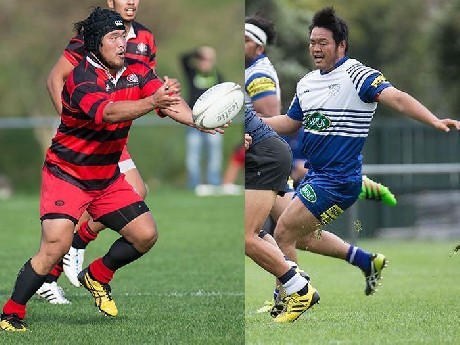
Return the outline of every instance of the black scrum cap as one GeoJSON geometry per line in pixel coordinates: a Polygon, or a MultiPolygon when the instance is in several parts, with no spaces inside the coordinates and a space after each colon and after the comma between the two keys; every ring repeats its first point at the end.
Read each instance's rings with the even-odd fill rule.
{"type": "Polygon", "coordinates": [[[125,30],[122,17],[119,13],[109,9],[103,9],[97,6],[85,21],[81,22],[81,27],[83,30],[84,43],[87,51],[94,52],[98,52],[102,39],[107,33],[117,30],[125,30]]]}

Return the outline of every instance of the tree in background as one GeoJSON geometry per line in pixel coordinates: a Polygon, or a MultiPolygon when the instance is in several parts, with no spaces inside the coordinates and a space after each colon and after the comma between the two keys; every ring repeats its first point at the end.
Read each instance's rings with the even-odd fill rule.
{"type": "Polygon", "coordinates": [[[431,38],[431,49],[435,56],[436,71],[438,74],[441,85],[442,92],[447,102],[447,111],[453,115],[459,117],[460,105],[460,98],[458,94],[460,73],[460,65],[459,61],[460,57],[460,0],[454,0],[453,3],[445,7],[439,18],[435,31],[431,38]]]}

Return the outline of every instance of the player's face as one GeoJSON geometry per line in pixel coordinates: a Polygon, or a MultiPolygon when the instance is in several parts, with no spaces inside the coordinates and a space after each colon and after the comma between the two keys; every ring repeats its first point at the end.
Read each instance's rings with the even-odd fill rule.
{"type": "Polygon", "coordinates": [[[255,58],[263,52],[263,47],[262,47],[249,38],[250,37],[245,36],[245,62],[248,63],[252,62],[255,58]]]}
{"type": "Polygon", "coordinates": [[[107,0],[108,7],[114,10],[120,14],[125,22],[131,22],[135,20],[138,7],[139,3],[139,0],[107,0]]]}
{"type": "Polygon", "coordinates": [[[344,55],[344,41],[338,45],[335,42],[333,38],[332,31],[324,28],[319,27],[315,27],[312,31],[310,36],[309,51],[316,68],[325,71],[329,71],[333,69],[335,65],[344,55]]]}
{"type": "Polygon", "coordinates": [[[108,33],[103,37],[100,49],[100,52],[107,66],[111,70],[117,70],[121,68],[124,64],[126,44],[126,32],[123,30],[116,30],[108,33]]]}

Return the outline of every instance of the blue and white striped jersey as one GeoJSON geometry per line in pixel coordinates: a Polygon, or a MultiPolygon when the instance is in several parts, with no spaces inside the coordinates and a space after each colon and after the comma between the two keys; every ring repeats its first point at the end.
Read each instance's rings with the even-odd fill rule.
{"type": "Polygon", "coordinates": [[[278,77],[275,68],[265,54],[261,54],[245,68],[245,106],[250,109],[254,109],[253,102],[268,95],[277,95],[278,99],[280,99],[280,89],[278,77]]]}
{"type": "Polygon", "coordinates": [[[343,57],[332,71],[326,73],[316,70],[307,74],[298,82],[295,95],[288,111],[288,116],[303,123],[304,134],[301,146],[301,150],[307,160],[306,167],[310,170],[310,174],[323,173],[340,178],[361,175],[362,158],[361,154],[364,143],[368,134],[370,124],[377,106],[376,98],[381,91],[391,85],[379,71],[363,65],[358,60],[343,57]]]}

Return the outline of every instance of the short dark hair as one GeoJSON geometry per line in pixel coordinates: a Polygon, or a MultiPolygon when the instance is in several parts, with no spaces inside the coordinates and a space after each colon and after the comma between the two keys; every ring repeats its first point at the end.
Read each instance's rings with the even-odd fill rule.
{"type": "Polygon", "coordinates": [[[333,7],[326,7],[315,13],[312,20],[311,24],[309,28],[310,35],[314,27],[319,27],[324,28],[331,31],[335,42],[337,45],[344,40],[346,44],[345,50],[345,54],[348,49],[348,35],[349,31],[346,22],[341,18],[336,15],[333,7]]]}
{"type": "Polygon", "coordinates": [[[258,14],[254,14],[256,15],[249,16],[245,18],[245,23],[250,24],[252,24],[258,27],[262,30],[264,31],[267,36],[267,45],[270,45],[274,43],[276,39],[277,34],[276,32],[274,23],[268,19],[263,17],[258,14]]]}

